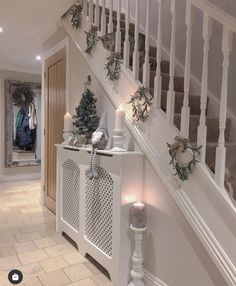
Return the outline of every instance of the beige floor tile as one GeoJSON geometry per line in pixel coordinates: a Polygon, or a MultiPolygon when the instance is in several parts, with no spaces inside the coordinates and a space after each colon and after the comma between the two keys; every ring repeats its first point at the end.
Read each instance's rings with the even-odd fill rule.
{"type": "Polygon", "coordinates": [[[60,257],[56,257],[45,260],[40,262],[40,264],[46,273],[62,269],[68,266],[68,265],[63,258],[59,256],[60,257]]]}
{"type": "Polygon", "coordinates": [[[39,280],[40,280],[43,286],[63,286],[67,285],[72,282],[70,280],[65,273],[61,270],[57,270],[57,271],[52,272],[42,275],[39,276],[39,280]]]}
{"type": "Polygon", "coordinates": [[[63,256],[63,257],[68,264],[70,265],[74,265],[88,261],[85,258],[79,254],[79,252],[74,252],[64,255],[63,256]]]}
{"type": "Polygon", "coordinates": [[[75,282],[72,283],[67,285],[68,286],[97,286],[97,284],[95,284],[95,283],[91,278],[88,278],[75,282]]]}
{"type": "Polygon", "coordinates": [[[16,250],[13,245],[8,245],[0,247],[0,252],[2,257],[11,256],[16,254],[16,250]]]}
{"type": "Polygon", "coordinates": [[[34,241],[34,242],[37,248],[44,248],[56,245],[56,243],[53,239],[49,237],[47,237],[37,240],[34,241]]]}
{"type": "Polygon", "coordinates": [[[76,281],[80,280],[93,276],[93,273],[83,264],[77,264],[79,265],[72,266],[64,269],[64,271],[67,275],[73,282],[76,281]]]}
{"type": "Polygon", "coordinates": [[[26,242],[14,244],[14,246],[18,254],[24,253],[27,252],[33,251],[37,249],[33,242],[29,241],[31,242],[26,242]]]}
{"type": "Polygon", "coordinates": [[[0,280],[1,284],[0,285],[3,286],[8,286],[13,285],[9,283],[8,276],[8,271],[0,271],[0,280]]]}
{"type": "Polygon", "coordinates": [[[33,232],[31,233],[21,234],[15,235],[15,239],[16,239],[18,243],[30,241],[34,240],[39,239],[41,238],[41,234],[40,236],[39,232],[33,232]]]}
{"type": "Polygon", "coordinates": [[[16,255],[12,255],[14,256],[11,256],[0,258],[0,270],[7,270],[17,268],[21,266],[21,265],[20,261],[16,255]]]}
{"type": "Polygon", "coordinates": [[[38,249],[33,251],[20,254],[18,254],[18,256],[20,260],[23,265],[35,262],[44,260],[48,258],[48,256],[44,250],[42,249],[38,249]]]}
{"type": "Polygon", "coordinates": [[[36,277],[31,277],[33,278],[28,278],[25,282],[23,279],[23,284],[19,284],[19,285],[26,286],[42,286],[42,285],[38,278],[36,277]]]}
{"type": "Polygon", "coordinates": [[[68,243],[67,239],[62,235],[58,233],[54,233],[54,235],[51,235],[51,238],[58,244],[68,243]]]}
{"type": "Polygon", "coordinates": [[[45,273],[42,267],[39,263],[32,263],[30,264],[29,264],[19,267],[19,270],[22,271],[23,275],[26,276],[26,274],[29,278],[32,277],[33,277],[45,274],[45,273]]]}
{"type": "Polygon", "coordinates": [[[103,274],[100,274],[93,276],[92,279],[96,284],[96,285],[101,286],[112,286],[112,285],[109,279],[103,274]]]}
{"type": "Polygon", "coordinates": [[[66,243],[62,244],[61,244],[50,247],[44,249],[50,257],[53,257],[67,254],[72,252],[75,251],[75,248],[71,245],[69,243],[65,244],[66,243]]]}

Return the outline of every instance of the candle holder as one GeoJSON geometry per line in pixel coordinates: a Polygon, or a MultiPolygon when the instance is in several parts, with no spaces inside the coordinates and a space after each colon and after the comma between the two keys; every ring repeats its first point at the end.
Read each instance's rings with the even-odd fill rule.
{"type": "Polygon", "coordinates": [[[132,278],[132,280],[129,284],[128,286],[145,286],[144,282],[141,280],[144,278],[143,265],[142,267],[143,261],[143,254],[142,249],[143,235],[146,230],[147,230],[147,226],[145,226],[142,228],[138,228],[134,227],[131,223],[130,228],[134,233],[135,245],[135,247],[134,252],[132,258],[133,268],[130,273],[132,278]]]}
{"type": "Polygon", "coordinates": [[[118,152],[123,152],[128,151],[124,148],[125,138],[125,130],[114,130],[113,133],[113,149],[112,147],[111,151],[118,152]]]}
{"type": "Polygon", "coordinates": [[[69,138],[71,133],[72,132],[64,129],[63,131],[63,135],[64,141],[62,144],[64,145],[68,145],[69,143],[69,138]]]}

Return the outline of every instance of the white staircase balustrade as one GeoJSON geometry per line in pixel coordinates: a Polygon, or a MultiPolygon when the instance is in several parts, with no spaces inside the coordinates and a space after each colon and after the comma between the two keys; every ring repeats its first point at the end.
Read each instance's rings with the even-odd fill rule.
{"type": "Polygon", "coordinates": [[[223,31],[222,47],[223,59],[223,72],[222,83],[221,96],[220,105],[219,134],[219,138],[218,145],[216,149],[216,158],[215,175],[215,179],[220,188],[224,191],[225,168],[226,155],[225,140],[226,118],[227,106],[228,84],[228,74],[230,62],[229,59],[232,48],[232,33],[229,28],[225,24],[223,31]]]}
{"type": "Polygon", "coordinates": [[[135,80],[138,80],[139,76],[139,0],[136,0],[135,3],[136,3],[135,18],[135,26],[134,43],[133,61],[133,75],[135,80]]]}
{"type": "Polygon", "coordinates": [[[145,59],[143,67],[143,85],[147,88],[149,88],[150,74],[150,69],[149,56],[150,38],[150,4],[151,0],[145,0],[147,1],[146,10],[146,24],[145,41],[145,59]]]}
{"type": "Polygon", "coordinates": [[[108,29],[108,33],[112,33],[113,31],[113,27],[114,29],[113,24],[113,0],[109,0],[110,3],[109,8],[109,18],[108,29]]]}
{"type": "Polygon", "coordinates": [[[187,2],[186,7],[186,24],[187,28],[186,35],[186,47],[185,66],[184,87],[184,95],[183,106],[181,110],[181,126],[180,130],[181,134],[184,138],[188,138],[189,136],[189,125],[190,117],[189,96],[190,86],[191,66],[191,46],[192,26],[192,6],[190,2],[187,2]]]}
{"type": "MultiPolygon", "coordinates": [[[[170,14],[171,30],[170,35],[169,68],[169,76],[167,70],[162,74],[162,60],[163,41],[162,41],[164,29],[163,24],[163,0],[157,0],[157,10],[155,14],[158,19],[152,19],[151,6],[154,0],[144,0],[146,1],[135,0],[131,3],[130,0],[124,1],[116,0],[116,19],[117,21],[115,39],[115,51],[120,53],[123,46],[123,70],[127,69],[138,85],[143,84],[146,88],[150,88],[150,79],[151,75],[150,66],[150,47],[156,40],[156,71],[154,79],[154,92],[153,112],[159,111],[163,106],[161,101],[162,93],[163,77],[169,77],[169,82],[166,99],[166,120],[173,126],[175,113],[175,95],[177,88],[178,80],[175,76],[176,64],[176,31],[177,27],[176,6],[176,0],[171,0],[170,14]],[[142,72],[142,79],[140,79],[140,50],[143,44],[145,44],[144,60],[142,72]],[[153,21],[157,22],[157,32],[156,39],[151,33],[150,25],[153,21]],[[122,32],[121,24],[125,19],[125,39],[122,47],[122,32]],[[140,17],[140,13],[141,9],[147,13],[144,17],[140,17]],[[131,28],[130,24],[134,25],[134,34],[131,33],[131,28]],[[140,37],[140,32],[146,35],[140,37]],[[131,46],[131,37],[134,38],[131,46]],[[131,5],[134,10],[132,15],[131,5]],[[130,67],[133,71],[130,73],[130,67]]],[[[207,176],[214,177],[217,184],[222,193],[226,194],[225,187],[225,168],[226,158],[225,135],[227,119],[227,104],[230,58],[233,34],[236,34],[236,20],[215,6],[204,0],[186,0],[185,20],[186,28],[186,47],[185,56],[183,102],[181,109],[180,130],[179,135],[189,139],[189,133],[191,114],[190,106],[191,82],[191,53],[195,51],[191,44],[193,39],[192,31],[194,22],[192,18],[194,8],[200,10],[203,16],[202,30],[203,46],[203,55],[202,70],[200,88],[201,92],[200,103],[200,116],[196,134],[191,130],[191,136],[195,135],[198,146],[202,146],[200,163],[202,167],[206,165],[207,151],[207,119],[208,89],[209,65],[210,41],[212,36],[213,30],[212,26],[215,21],[223,27],[222,48],[223,58],[223,71],[220,103],[219,126],[219,133],[218,144],[216,150],[215,168],[211,166],[215,176],[206,168],[203,168],[207,176]]],[[[100,28],[101,36],[114,31],[113,20],[115,16],[113,9],[113,0],[81,0],[83,7],[83,14],[89,23],[93,23],[100,28]]]]}
{"type": "Polygon", "coordinates": [[[154,87],[154,105],[159,109],[161,108],[161,104],[162,86],[161,68],[162,52],[162,12],[163,0],[158,0],[158,22],[157,41],[157,45],[156,62],[157,64],[156,69],[156,73],[154,87]]]}
{"type": "Polygon", "coordinates": [[[121,0],[118,0],[118,4],[117,19],[117,26],[116,35],[115,50],[116,52],[120,52],[121,50],[121,32],[120,25],[121,9],[121,0]]]}
{"type": "Polygon", "coordinates": [[[89,15],[89,20],[92,25],[93,22],[93,10],[94,12],[93,5],[93,0],[89,0],[89,13],[88,17],[89,15]]]}
{"type": "Polygon", "coordinates": [[[125,68],[129,69],[130,57],[130,45],[129,34],[130,16],[130,0],[126,0],[126,6],[125,23],[125,27],[126,29],[125,34],[124,51],[124,64],[125,68]]]}
{"type": "Polygon", "coordinates": [[[175,100],[174,79],[175,73],[175,69],[176,41],[176,2],[175,0],[171,0],[171,13],[172,17],[171,22],[171,39],[170,58],[170,71],[169,78],[170,76],[169,85],[169,89],[167,95],[167,111],[166,115],[168,120],[170,124],[173,124],[174,120],[174,112],[175,100]]]}
{"type": "Polygon", "coordinates": [[[99,29],[99,2],[100,1],[96,0],[95,9],[94,22],[96,27],[97,26],[99,29]]]}
{"type": "Polygon", "coordinates": [[[106,33],[106,19],[105,8],[106,0],[102,0],[102,8],[101,23],[101,33],[103,37],[106,33]]]}
{"type": "Polygon", "coordinates": [[[200,107],[201,111],[198,129],[198,133],[197,140],[198,146],[202,146],[201,151],[201,164],[205,165],[206,151],[207,130],[206,121],[206,112],[207,104],[208,82],[208,73],[209,59],[209,55],[210,43],[209,43],[212,32],[212,20],[209,16],[207,12],[204,12],[203,28],[202,33],[204,42],[203,51],[203,66],[202,71],[201,92],[201,100],[200,107]]]}
{"type": "Polygon", "coordinates": [[[83,0],[83,15],[87,17],[87,13],[88,5],[86,4],[88,4],[87,0],[83,0]]]}

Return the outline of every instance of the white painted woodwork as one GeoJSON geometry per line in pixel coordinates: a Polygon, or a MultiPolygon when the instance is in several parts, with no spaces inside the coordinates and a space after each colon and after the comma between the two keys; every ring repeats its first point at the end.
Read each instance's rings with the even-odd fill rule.
{"type": "Polygon", "coordinates": [[[57,145],[57,207],[56,228],[59,233],[65,232],[78,246],[80,254],[84,256],[88,253],[108,271],[110,275],[112,285],[117,286],[128,285],[129,279],[129,261],[132,255],[131,243],[127,234],[130,230],[129,214],[132,203],[142,199],[142,189],[143,157],[141,152],[123,152],[101,151],[97,151],[97,165],[100,170],[99,184],[95,184],[94,180],[90,180],[86,175],[86,171],[90,166],[90,153],[91,149],[71,147],[72,146],[57,145]],[[96,228],[91,226],[96,223],[96,214],[100,219],[100,223],[99,227],[102,227],[102,232],[97,233],[96,228]],[[78,206],[69,203],[76,197],[78,206]],[[86,212],[88,208],[90,213],[88,221],[86,212]],[[106,202],[101,206],[101,200],[106,202]],[[109,252],[107,252],[107,245],[109,245],[109,252]],[[68,208],[70,208],[70,212],[68,214],[68,208]],[[89,227],[90,233],[87,232],[89,227]],[[98,188],[98,185],[103,187],[98,188]]]}
{"type": "Polygon", "coordinates": [[[93,10],[94,12],[93,7],[93,0],[89,0],[89,19],[90,23],[93,23],[93,10]]]}
{"type": "Polygon", "coordinates": [[[88,8],[88,4],[87,0],[83,0],[83,12],[84,16],[87,16],[88,8]]]}
{"type": "Polygon", "coordinates": [[[106,34],[106,19],[105,8],[106,0],[102,0],[102,8],[101,23],[101,32],[102,36],[106,34]]]}
{"type": "Polygon", "coordinates": [[[187,0],[186,7],[186,21],[185,21],[187,29],[186,32],[186,47],[185,64],[184,85],[184,96],[183,105],[181,111],[181,126],[180,130],[181,134],[182,137],[187,138],[189,137],[189,125],[190,117],[189,96],[190,87],[191,67],[191,46],[192,26],[192,7],[191,3],[187,0]]]}
{"type": "Polygon", "coordinates": [[[145,41],[145,59],[143,67],[143,85],[147,88],[149,88],[150,76],[150,67],[149,56],[150,38],[150,6],[151,0],[146,0],[146,22],[145,41]]]}
{"type": "Polygon", "coordinates": [[[222,84],[220,104],[219,132],[219,136],[218,145],[216,149],[216,158],[215,175],[215,179],[217,183],[222,190],[224,189],[225,167],[226,154],[225,141],[226,116],[227,108],[228,78],[228,74],[230,62],[229,59],[232,48],[232,33],[228,26],[224,26],[223,33],[222,45],[223,61],[223,69],[222,84]]]}
{"type": "MultiPolygon", "coordinates": [[[[176,129],[171,127],[159,111],[155,115],[151,131],[155,132],[156,128],[160,129],[163,140],[159,140],[153,141],[152,138],[148,138],[137,128],[132,123],[132,118],[129,112],[130,110],[125,107],[127,113],[126,120],[126,126],[144,153],[147,159],[160,178],[168,192],[179,207],[182,213],[189,223],[191,227],[201,241],[207,252],[218,269],[220,277],[224,277],[228,286],[235,286],[236,280],[236,269],[234,265],[235,258],[234,243],[229,244],[228,241],[235,241],[235,236],[230,228],[235,222],[235,210],[233,205],[227,197],[222,193],[217,193],[218,189],[207,169],[199,164],[192,175],[193,180],[190,180],[180,186],[176,181],[167,167],[169,160],[169,156],[165,146],[163,146],[163,142],[168,142],[170,137],[173,137],[179,134],[176,129]],[[221,212],[217,211],[215,205],[221,206],[221,212]],[[220,234],[224,231],[224,240],[220,234]],[[206,213],[206,209],[212,210],[206,213]],[[224,218],[221,217],[224,212],[224,218]],[[226,225],[225,221],[229,222],[226,225]]],[[[104,72],[104,60],[107,55],[103,48],[96,49],[96,57],[89,58],[82,52],[82,56],[93,71],[99,82],[116,109],[120,104],[124,104],[124,95],[123,90],[134,90],[138,88],[138,83],[133,81],[132,74],[121,68],[121,75],[118,85],[122,87],[122,91],[114,89],[109,83],[104,72]]],[[[63,24],[77,46],[82,51],[86,49],[86,38],[83,31],[78,31],[76,36],[71,26],[70,17],[62,19],[63,24]]],[[[89,29],[89,23],[85,22],[85,27],[89,29]]]]}
{"type": "Polygon", "coordinates": [[[161,69],[162,51],[162,14],[163,0],[158,0],[158,22],[157,41],[157,46],[156,61],[157,63],[155,80],[154,85],[154,105],[159,109],[161,108],[161,104],[162,84],[161,69]]]}
{"type": "Polygon", "coordinates": [[[135,17],[135,27],[134,44],[133,61],[133,68],[132,66],[133,71],[133,75],[135,80],[138,80],[139,76],[139,0],[136,0],[135,17]]]}
{"type": "Polygon", "coordinates": [[[100,1],[96,0],[95,7],[95,12],[94,19],[95,27],[96,25],[99,29],[99,2],[100,1]]]}
{"type": "Polygon", "coordinates": [[[201,91],[201,102],[200,107],[201,111],[198,129],[198,133],[197,140],[198,146],[202,146],[201,151],[201,164],[205,164],[206,150],[207,129],[206,122],[206,112],[207,104],[208,82],[208,74],[209,58],[210,40],[212,32],[212,20],[209,16],[207,12],[204,13],[203,25],[203,29],[202,33],[204,42],[203,51],[203,65],[202,70],[201,91]]]}
{"type": "Polygon", "coordinates": [[[109,18],[108,29],[108,33],[112,33],[113,31],[113,27],[114,29],[113,24],[113,0],[109,0],[110,5],[109,6],[109,18]]]}
{"type": "Polygon", "coordinates": [[[117,26],[116,35],[115,50],[116,52],[120,52],[121,50],[121,34],[120,25],[121,9],[121,0],[118,0],[118,4],[117,17],[117,26]]]}
{"type": "Polygon", "coordinates": [[[166,114],[168,122],[173,125],[174,117],[175,95],[174,84],[175,68],[175,64],[176,44],[176,2],[175,0],[171,0],[171,40],[170,59],[170,70],[169,75],[170,79],[169,83],[169,87],[167,95],[167,110],[166,114]]]}
{"type": "Polygon", "coordinates": [[[127,68],[129,68],[130,58],[130,47],[129,34],[130,16],[130,0],[126,0],[126,6],[125,23],[126,23],[125,25],[126,29],[125,34],[124,51],[124,66],[127,68]]]}

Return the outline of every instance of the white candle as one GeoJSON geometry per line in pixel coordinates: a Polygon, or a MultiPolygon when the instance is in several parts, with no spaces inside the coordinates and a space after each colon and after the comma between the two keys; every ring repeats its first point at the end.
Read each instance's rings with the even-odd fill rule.
{"type": "Polygon", "coordinates": [[[116,111],[116,117],[115,126],[115,130],[124,130],[125,128],[125,111],[122,105],[120,105],[120,106],[116,111]]]}
{"type": "Polygon", "coordinates": [[[145,204],[142,202],[135,202],[137,203],[133,203],[133,208],[132,225],[136,228],[144,228],[146,224],[145,223],[145,204]]]}
{"type": "Polygon", "coordinates": [[[67,112],[64,116],[64,131],[71,131],[72,129],[72,116],[68,113],[67,112]]]}

